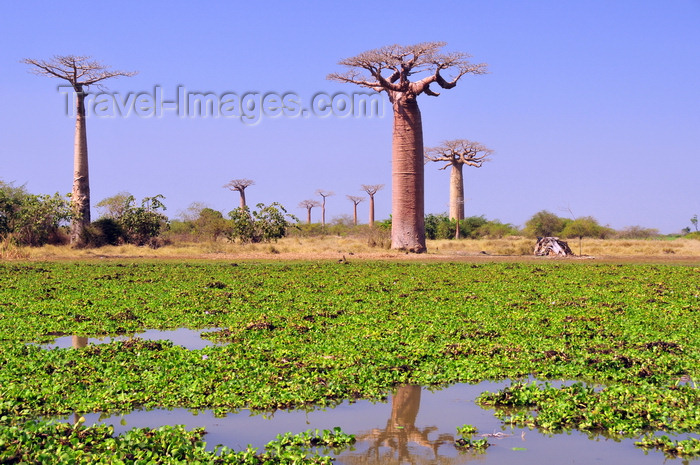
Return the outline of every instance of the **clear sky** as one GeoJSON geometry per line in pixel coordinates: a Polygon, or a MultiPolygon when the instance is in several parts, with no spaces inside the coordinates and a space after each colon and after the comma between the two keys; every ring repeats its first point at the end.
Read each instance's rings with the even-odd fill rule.
{"type": "MultiPolygon", "coordinates": [[[[71,191],[74,118],[66,114],[66,95],[58,91],[60,81],[30,74],[22,58],[47,59],[54,55],[90,55],[116,69],[139,71],[138,76],[107,81],[107,88],[126,105],[134,102],[128,96],[143,93],[173,103],[178,92],[210,92],[218,99],[227,94],[293,94],[301,111],[318,94],[353,93],[361,88],[325,80],[328,73],[344,70],[336,62],[366,50],[392,44],[446,41],[445,51],[462,51],[489,65],[490,74],[463,77],[454,89],[442,91],[441,97],[419,96],[427,147],[448,139],[475,139],[495,151],[491,161],[480,168],[465,168],[466,213],[522,226],[534,213],[546,209],[561,216],[590,216],[616,229],[636,225],[678,233],[700,209],[700,0],[575,0],[501,1],[497,0],[416,2],[412,1],[370,2],[251,1],[245,2],[111,1],[71,4],[47,1],[3,2],[0,17],[0,96],[4,109],[0,114],[0,180],[26,186],[33,194],[71,191]]],[[[254,124],[245,123],[232,112],[217,117],[183,116],[168,102],[159,115],[104,116],[109,108],[87,119],[92,203],[126,190],[139,198],[163,193],[171,219],[196,201],[226,213],[238,205],[238,195],[221,187],[233,178],[251,178],[257,183],[246,191],[249,204],[280,202],[303,220],[306,212],[296,205],[322,189],[336,192],[327,202],[327,218],[353,213],[345,194],[362,195],[360,184],[387,184],[377,196],[377,218],[388,218],[390,210],[392,116],[384,93],[384,117],[354,117],[289,114],[263,116],[254,124]]],[[[426,166],[426,213],[448,211],[448,173],[435,163],[426,166]]],[[[367,202],[359,205],[361,220],[366,222],[367,202]]]]}

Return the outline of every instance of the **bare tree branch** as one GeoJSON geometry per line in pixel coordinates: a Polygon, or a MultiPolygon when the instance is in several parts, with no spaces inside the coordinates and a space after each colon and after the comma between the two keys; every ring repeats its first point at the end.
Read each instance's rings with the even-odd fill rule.
{"type": "Polygon", "coordinates": [[[372,197],[380,190],[384,187],[384,184],[380,184],[370,185],[362,184],[362,190],[363,190],[371,197],[372,197]]]}
{"type": "Polygon", "coordinates": [[[316,200],[306,199],[308,200],[304,200],[299,203],[299,207],[309,209],[321,206],[320,202],[316,200]]]}
{"type": "Polygon", "coordinates": [[[137,74],[137,72],[113,70],[109,70],[106,66],[88,56],[62,55],[57,55],[48,60],[24,59],[20,62],[33,66],[31,72],[38,75],[46,75],[56,77],[67,81],[73,86],[76,91],[82,91],[83,87],[87,87],[91,85],[97,85],[98,89],[103,87],[98,82],[111,78],[123,76],[128,77],[137,74]]]}
{"type": "Polygon", "coordinates": [[[366,199],[363,197],[358,196],[346,195],[347,198],[355,205],[359,204],[360,203],[366,199]]]}
{"type": "Polygon", "coordinates": [[[489,161],[493,151],[480,143],[464,139],[444,141],[440,146],[434,147],[426,147],[424,152],[425,162],[438,162],[443,161],[448,163],[440,169],[444,169],[455,164],[463,164],[476,167],[481,167],[485,161],[489,161]]]}
{"type": "Polygon", "coordinates": [[[392,45],[364,52],[356,56],[341,60],[339,64],[350,69],[344,73],[333,73],[328,75],[328,79],[343,82],[352,83],[378,91],[395,92],[410,92],[416,96],[423,92],[432,96],[440,95],[427,87],[433,82],[447,89],[454,87],[459,79],[466,74],[485,74],[486,64],[474,64],[469,61],[470,55],[460,52],[440,53],[446,42],[426,42],[408,46],[392,45]],[[413,75],[428,72],[428,76],[413,82],[408,79],[413,75]],[[455,75],[450,81],[444,79],[441,71],[454,71],[455,75]]]}
{"type": "Polygon", "coordinates": [[[328,191],[321,189],[317,189],[316,191],[316,195],[317,194],[325,199],[326,197],[335,195],[333,191],[328,191]]]}
{"type": "Polygon", "coordinates": [[[248,187],[256,183],[252,180],[243,178],[241,179],[234,179],[229,182],[222,187],[227,188],[233,191],[238,191],[240,192],[244,190],[248,187]]]}

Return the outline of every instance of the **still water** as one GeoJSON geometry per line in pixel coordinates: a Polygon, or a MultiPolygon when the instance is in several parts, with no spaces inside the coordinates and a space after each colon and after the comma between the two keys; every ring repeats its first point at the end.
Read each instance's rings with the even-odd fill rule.
{"type": "MultiPolygon", "coordinates": [[[[337,464],[417,464],[455,464],[476,463],[488,465],[529,464],[590,464],[631,465],[700,463],[700,458],[692,460],[668,459],[660,452],[647,452],[634,446],[634,439],[613,440],[600,436],[590,436],[577,431],[547,436],[535,430],[505,426],[488,410],[482,409],[474,401],[483,391],[497,391],[511,382],[484,382],[476,385],[458,384],[439,390],[430,390],[416,386],[401,386],[384,402],[345,402],[333,408],[311,410],[277,411],[265,414],[253,414],[245,410],[218,418],[210,411],[192,412],[185,409],[138,411],[116,416],[102,417],[98,414],[85,414],[86,424],[103,423],[113,425],[116,435],[138,426],[156,428],[165,425],[183,424],[188,428],[203,427],[208,431],[204,439],[212,450],[218,443],[239,451],[250,445],[262,451],[265,445],[279,434],[298,433],[311,429],[331,429],[338,426],[346,433],[355,434],[357,443],[335,456],[337,464]],[[473,438],[486,437],[491,445],[484,453],[459,450],[454,445],[457,426],[472,424],[480,431],[473,438]]],[[[103,337],[66,336],[42,346],[46,348],[77,348],[135,337],[150,340],[169,340],[190,350],[199,350],[214,343],[201,338],[202,332],[216,329],[193,330],[182,328],[171,331],[150,330],[130,336],[103,337]]]]}
{"type": "Polygon", "coordinates": [[[532,430],[502,426],[491,410],[482,409],[474,401],[482,391],[500,389],[510,383],[484,382],[476,385],[458,384],[435,392],[414,385],[401,387],[384,402],[375,403],[367,401],[345,402],[336,407],[305,412],[297,410],[254,415],[245,410],[217,419],[209,410],[194,414],[186,409],[138,411],[123,415],[102,418],[97,414],[86,414],[86,424],[101,423],[113,424],[116,434],[135,427],[158,427],[164,425],[184,424],[189,428],[204,427],[208,433],[204,438],[211,449],[218,443],[240,451],[250,444],[262,451],[265,444],[284,432],[298,433],[311,429],[331,429],[338,425],[344,432],[356,435],[357,443],[336,456],[336,464],[463,464],[468,463],[491,464],[595,464],[636,465],[669,463],[681,465],[688,462],[678,459],[666,459],[661,452],[647,452],[634,446],[633,438],[618,441],[599,436],[591,438],[577,431],[549,436],[532,430]],[[474,425],[493,444],[484,453],[464,452],[455,448],[456,428],[464,424],[474,425]]]}

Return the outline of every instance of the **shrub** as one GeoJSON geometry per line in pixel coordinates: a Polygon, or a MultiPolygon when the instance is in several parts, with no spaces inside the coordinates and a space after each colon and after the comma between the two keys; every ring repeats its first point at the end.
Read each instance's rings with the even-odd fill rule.
{"type": "Polygon", "coordinates": [[[294,215],[288,214],[286,210],[281,204],[275,202],[266,207],[263,203],[256,204],[257,210],[251,213],[247,206],[237,208],[228,213],[231,220],[230,227],[225,233],[231,240],[238,240],[242,242],[269,242],[284,237],[287,233],[288,228],[292,225],[292,221],[299,221],[294,215]]]}
{"type": "Polygon", "coordinates": [[[531,217],[526,223],[523,232],[530,237],[549,237],[562,235],[562,232],[566,225],[570,220],[560,217],[546,210],[542,210],[531,217]]]}
{"type": "Polygon", "coordinates": [[[112,218],[104,217],[92,222],[89,226],[84,229],[81,239],[81,244],[86,247],[101,247],[107,245],[117,245],[124,241],[124,232],[118,221],[112,218]]]}
{"type": "Polygon", "coordinates": [[[168,225],[168,218],[157,210],[165,210],[166,208],[160,200],[165,198],[160,194],[153,197],[147,197],[142,200],[140,208],[134,205],[135,199],[130,195],[126,200],[126,204],[124,210],[121,215],[117,220],[123,231],[126,242],[140,246],[147,245],[154,247],[160,244],[158,241],[153,241],[168,225]]]}
{"type": "Polygon", "coordinates": [[[657,229],[649,228],[644,228],[640,226],[629,226],[617,232],[616,237],[622,239],[647,239],[657,237],[659,236],[659,232],[657,229]]]}
{"type": "Polygon", "coordinates": [[[28,193],[24,187],[14,187],[11,183],[0,182],[0,239],[11,235],[17,245],[39,246],[50,243],[65,243],[66,235],[62,229],[72,216],[70,204],[67,198],[57,193],[52,196],[46,195],[36,195],[28,193]]]}

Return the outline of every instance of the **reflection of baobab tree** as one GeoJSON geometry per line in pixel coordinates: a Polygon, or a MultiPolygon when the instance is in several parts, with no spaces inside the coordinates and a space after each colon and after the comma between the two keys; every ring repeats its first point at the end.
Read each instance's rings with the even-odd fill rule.
{"type": "Polygon", "coordinates": [[[71,339],[71,344],[73,349],[83,348],[87,346],[88,342],[88,337],[82,336],[73,335],[71,339]]]}
{"type": "Polygon", "coordinates": [[[421,386],[401,386],[392,398],[392,406],[391,415],[384,429],[376,428],[364,433],[355,435],[358,445],[367,445],[367,450],[362,452],[353,452],[342,455],[342,462],[349,464],[403,464],[407,463],[416,464],[424,463],[438,464],[464,463],[464,457],[440,457],[437,452],[441,445],[454,443],[455,439],[453,435],[445,433],[441,434],[435,439],[430,440],[429,435],[438,429],[434,426],[428,426],[421,429],[415,425],[420,406],[421,386]],[[426,455],[412,454],[409,447],[412,443],[430,450],[432,454],[426,455]]]}

